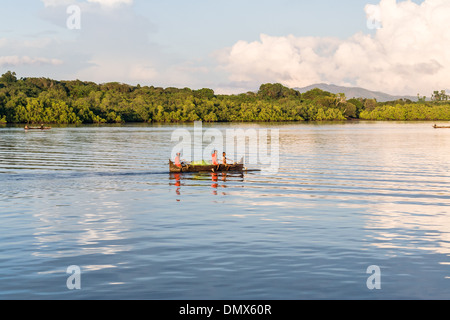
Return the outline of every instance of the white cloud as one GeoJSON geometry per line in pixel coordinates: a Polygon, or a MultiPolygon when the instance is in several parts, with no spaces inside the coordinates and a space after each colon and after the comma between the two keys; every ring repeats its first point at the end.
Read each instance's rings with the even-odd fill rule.
{"type": "Polygon", "coordinates": [[[42,49],[47,47],[54,43],[54,40],[50,38],[38,37],[39,38],[31,39],[11,39],[3,38],[5,39],[0,39],[0,48],[4,47],[7,48],[22,48],[22,50],[38,49],[42,49]]]}
{"type": "Polygon", "coordinates": [[[158,71],[146,61],[129,60],[116,57],[111,57],[103,56],[94,58],[90,61],[90,65],[76,73],[76,78],[92,81],[99,83],[113,82],[117,81],[120,82],[124,82],[128,84],[141,84],[150,83],[156,80],[159,75],[158,71]]]}
{"type": "Polygon", "coordinates": [[[291,87],[299,87],[321,82],[325,82],[343,85],[355,85],[397,94],[429,94],[434,90],[450,88],[450,22],[450,0],[426,0],[419,5],[410,1],[382,0],[377,6],[367,5],[366,11],[368,19],[382,20],[378,26],[373,20],[368,26],[381,27],[372,34],[358,33],[345,40],[329,38],[299,37],[290,36],[280,37],[261,35],[260,40],[253,42],[239,41],[232,47],[221,52],[217,58],[223,67],[230,75],[229,80],[234,83],[245,83],[255,86],[265,82],[280,82],[291,87]]]}
{"type": "Polygon", "coordinates": [[[74,4],[74,0],[41,0],[44,4],[45,7],[51,7],[62,6],[66,6],[72,4],[74,4]]]}
{"type": "MultiPolygon", "coordinates": [[[[116,7],[122,5],[129,5],[133,4],[133,0],[87,0],[87,2],[92,3],[96,3],[104,7],[108,7],[111,8],[116,7]]],[[[74,0],[41,0],[44,4],[45,7],[49,7],[66,6],[74,4],[82,4],[74,0]]]]}
{"type": "Polygon", "coordinates": [[[59,65],[63,64],[63,61],[58,59],[51,59],[39,57],[34,58],[27,56],[20,56],[14,55],[16,56],[0,56],[0,67],[15,67],[25,65],[59,65]]]}
{"type": "Polygon", "coordinates": [[[158,73],[154,67],[141,65],[137,64],[139,65],[132,65],[130,69],[128,74],[128,78],[136,82],[142,81],[146,82],[153,81],[158,75],[158,73]]]}
{"type": "Polygon", "coordinates": [[[108,7],[115,7],[123,4],[127,5],[131,5],[133,2],[133,0],[88,0],[88,2],[95,3],[97,3],[103,6],[108,7]]]}

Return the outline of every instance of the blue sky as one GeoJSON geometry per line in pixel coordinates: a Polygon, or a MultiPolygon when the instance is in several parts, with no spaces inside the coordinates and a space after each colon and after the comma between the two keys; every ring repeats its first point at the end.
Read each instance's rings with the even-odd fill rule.
{"type": "Polygon", "coordinates": [[[199,88],[209,87],[220,93],[237,93],[257,89],[260,83],[279,82],[294,88],[320,82],[363,86],[369,89],[416,95],[418,90],[424,94],[438,85],[439,89],[450,88],[450,84],[443,75],[450,66],[447,58],[438,53],[446,47],[430,48],[429,43],[448,41],[448,24],[444,23],[441,29],[426,19],[439,20],[440,16],[450,13],[446,0],[403,1],[387,0],[344,0],[340,1],[322,0],[313,1],[293,0],[231,0],[227,1],[203,0],[182,1],[178,0],[157,1],[131,0],[3,0],[0,15],[0,72],[15,70],[19,77],[40,76],[58,79],[78,79],[99,82],[117,81],[132,84],[199,88]],[[70,16],[66,10],[72,4],[80,9],[80,29],[69,29],[66,22],[70,16]],[[382,28],[370,28],[369,19],[384,21],[382,28]],[[424,76],[423,82],[411,82],[411,76],[424,76]],[[424,46],[429,47],[414,54],[410,52],[424,46]]]}

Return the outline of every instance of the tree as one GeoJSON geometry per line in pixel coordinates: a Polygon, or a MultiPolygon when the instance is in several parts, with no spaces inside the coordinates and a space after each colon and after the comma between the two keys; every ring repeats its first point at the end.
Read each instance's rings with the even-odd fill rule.
{"type": "Polygon", "coordinates": [[[302,99],[309,100],[314,100],[318,98],[329,97],[333,97],[335,96],[331,93],[317,88],[314,89],[310,90],[302,94],[302,99]]]}
{"type": "Polygon", "coordinates": [[[426,101],[426,96],[421,96],[418,92],[417,96],[418,98],[418,102],[421,103],[425,103],[426,101]]]}
{"type": "Polygon", "coordinates": [[[441,99],[439,91],[434,91],[431,98],[433,102],[434,101],[441,101],[441,99]]]}
{"type": "Polygon", "coordinates": [[[0,83],[1,82],[8,84],[11,84],[17,82],[16,72],[7,71],[5,74],[4,73],[0,79],[0,83]]]}
{"type": "Polygon", "coordinates": [[[434,91],[431,100],[437,102],[445,101],[449,100],[449,96],[447,95],[445,90],[440,90],[442,91],[434,91]]]}
{"type": "Polygon", "coordinates": [[[377,107],[377,101],[374,99],[366,99],[364,103],[364,106],[365,110],[369,111],[369,112],[373,110],[377,107]]]}
{"type": "Polygon", "coordinates": [[[353,118],[357,118],[357,107],[353,104],[349,102],[347,102],[345,106],[345,111],[344,113],[346,117],[353,118]]]}
{"type": "Polygon", "coordinates": [[[215,95],[214,91],[211,89],[204,88],[199,90],[194,91],[194,96],[200,99],[212,99],[215,95]]]}
{"type": "Polygon", "coordinates": [[[274,83],[276,84],[265,84],[261,85],[257,95],[262,98],[277,99],[291,97],[299,97],[300,93],[297,91],[286,87],[279,83],[274,83]]]}
{"type": "Polygon", "coordinates": [[[349,100],[346,102],[353,104],[355,107],[356,108],[355,115],[356,118],[359,118],[361,112],[364,108],[364,105],[362,101],[364,99],[359,98],[359,99],[354,98],[349,100]]]}

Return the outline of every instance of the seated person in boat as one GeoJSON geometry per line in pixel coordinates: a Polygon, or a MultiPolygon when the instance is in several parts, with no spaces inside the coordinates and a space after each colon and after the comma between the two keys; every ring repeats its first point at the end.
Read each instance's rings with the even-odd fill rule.
{"type": "Polygon", "coordinates": [[[214,153],[212,155],[212,164],[217,166],[219,165],[218,160],[217,150],[214,150],[214,153]]]}
{"type": "Polygon", "coordinates": [[[180,159],[181,153],[177,153],[176,155],[174,164],[178,167],[181,168],[182,166],[181,160],[180,159]]]}
{"type": "Polygon", "coordinates": [[[224,165],[227,165],[227,160],[225,151],[224,153],[223,151],[222,162],[224,165]]]}

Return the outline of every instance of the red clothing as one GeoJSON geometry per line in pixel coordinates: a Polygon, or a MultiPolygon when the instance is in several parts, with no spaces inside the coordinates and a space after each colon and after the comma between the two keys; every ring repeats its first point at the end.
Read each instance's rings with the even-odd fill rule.
{"type": "Polygon", "coordinates": [[[217,160],[217,154],[214,153],[212,156],[212,164],[215,165],[219,165],[218,161],[217,160]]]}
{"type": "Polygon", "coordinates": [[[180,161],[180,157],[178,156],[176,156],[175,160],[175,164],[176,166],[181,168],[182,166],[180,161]]]}

